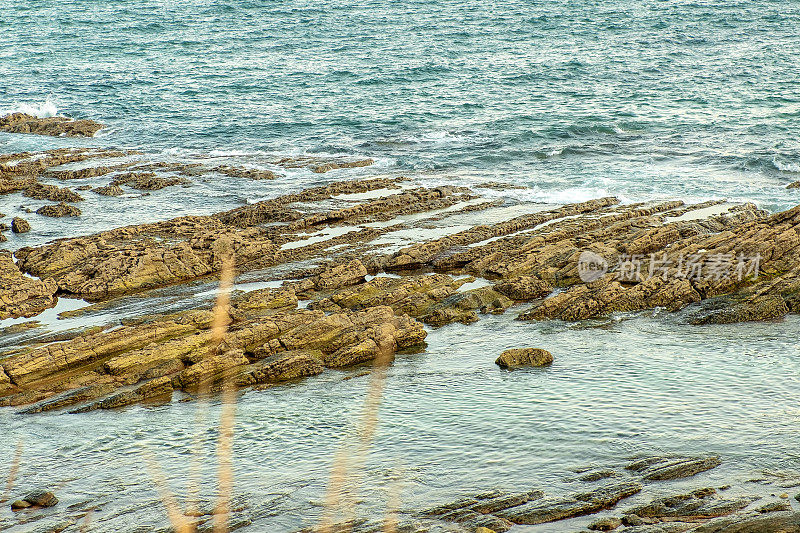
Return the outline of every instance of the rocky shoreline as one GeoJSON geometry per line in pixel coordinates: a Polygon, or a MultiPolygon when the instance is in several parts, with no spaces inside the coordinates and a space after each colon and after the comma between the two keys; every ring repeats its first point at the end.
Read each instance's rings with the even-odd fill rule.
{"type": "MultiPolygon", "coordinates": [[[[179,310],[154,307],[113,323],[99,322],[53,339],[34,335],[0,353],[0,404],[24,416],[56,410],[81,413],[147,402],[169,401],[175,391],[192,398],[201,388],[265,387],[371,362],[382,356],[423,351],[428,331],[455,322],[469,324],[488,314],[514,313],[518,321],[582,321],[620,313],[662,308],[695,325],[779,319],[800,309],[800,206],[773,215],[751,204],[735,205],[715,201],[689,206],[678,200],[628,204],[611,197],[558,206],[537,205],[513,206],[483,196],[480,189],[452,186],[426,187],[402,177],[338,181],[209,215],[181,217],[68,238],[0,253],[0,318],[32,318],[57,306],[60,298],[82,298],[92,304],[71,313],[91,317],[129,297],[217,279],[229,260],[241,277],[270,286],[235,291],[226,312],[229,325],[221,339],[214,339],[214,313],[208,300],[185,302],[179,310]],[[693,256],[709,269],[711,258],[727,258],[725,275],[695,275],[682,260],[693,256]],[[588,252],[608,263],[586,280],[581,257],[588,252]],[[736,258],[748,258],[746,275],[735,276],[736,258]],[[648,271],[648,262],[660,257],[676,258],[648,271]]],[[[640,532],[712,532],[800,531],[800,517],[784,497],[767,498],[760,492],[729,496],[726,488],[702,486],[606,513],[650,484],[692,477],[719,465],[719,457],[641,458],[633,463],[577,471],[575,483],[592,487],[553,497],[535,486],[501,493],[492,489],[422,512],[401,531],[436,531],[436,527],[473,531],[482,527],[494,531],[597,515],[596,520],[578,528],[640,532]]],[[[53,202],[26,219],[14,218],[11,230],[36,232],[50,216],[83,216],[77,205],[88,194],[119,196],[133,190],[157,194],[163,188],[187,186],[199,175],[217,175],[259,180],[280,178],[276,172],[240,167],[145,161],[133,150],[62,149],[0,156],[0,192],[53,202]],[[88,189],[81,179],[107,177],[108,185],[88,189]]],[[[367,166],[373,160],[276,159],[278,168],[307,168],[316,173],[367,166]]],[[[543,349],[487,355],[501,366],[548,365],[554,357],[543,349]]],[[[352,525],[354,531],[374,531],[370,521],[352,525]]],[[[504,187],[493,182],[485,190],[504,187]]]]}
{"type": "MultiPolygon", "coordinates": [[[[31,317],[56,304],[59,297],[83,298],[104,306],[120,297],[217,275],[225,259],[231,257],[239,274],[296,265],[281,286],[236,296],[230,311],[231,328],[220,348],[209,350],[210,311],[206,306],[171,314],[128,318],[135,323],[113,331],[91,329],[66,341],[14,350],[0,359],[0,402],[32,412],[68,407],[78,410],[125,405],[238,372],[237,383],[250,384],[279,381],[372,360],[382,350],[394,351],[421,344],[426,334],[422,324],[438,327],[453,322],[475,322],[481,313],[503,313],[514,304],[529,303],[517,320],[581,320],[646,309],[689,310],[685,320],[700,324],[776,319],[800,309],[800,207],[771,215],[750,204],[729,206],[713,202],[688,206],[679,201],[625,205],[611,197],[546,209],[441,235],[388,251],[381,238],[414,227],[402,217],[415,214],[430,218],[495,209],[498,203],[482,199],[477,191],[461,187],[425,188],[399,177],[341,181],[206,216],[194,216],[119,228],[89,236],[60,239],[42,246],[24,247],[1,256],[0,317],[31,317]],[[675,257],[759,257],[758,269],[747,276],[689,277],[673,264],[648,277],[642,268],[623,278],[622,264],[585,283],[580,276],[581,254],[589,251],[596,256],[645,258],[666,253],[675,257]],[[350,195],[357,198],[343,207],[329,208],[330,201],[350,195]],[[482,286],[467,290],[460,287],[477,281],[482,286]],[[170,350],[152,348],[167,342],[170,350]],[[332,231],[332,238],[314,237],[332,231]]],[[[110,174],[113,183],[127,183],[133,164],[83,168],[80,172],[55,170],[50,165],[130,154],[78,150],[4,156],[17,164],[0,168],[5,189],[62,201],[53,210],[81,200],[78,192],[37,181],[46,176],[78,183],[83,175],[110,174]]],[[[211,170],[185,165],[196,173],[211,170]]]]}

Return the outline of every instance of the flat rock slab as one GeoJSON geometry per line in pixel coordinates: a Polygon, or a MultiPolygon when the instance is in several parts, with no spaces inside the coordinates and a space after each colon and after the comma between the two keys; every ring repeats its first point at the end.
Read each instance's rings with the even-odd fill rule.
{"type": "Polygon", "coordinates": [[[699,456],[695,457],[677,456],[655,456],[637,460],[626,466],[626,470],[638,473],[646,481],[660,481],[684,478],[693,476],[701,472],[712,469],[720,465],[722,460],[717,456],[699,456]]]}
{"type": "Polygon", "coordinates": [[[556,521],[591,514],[612,507],[621,500],[640,492],[643,487],[637,482],[625,482],[617,484],[606,485],[588,493],[582,493],[569,497],[538,500],[497,513],[499,517],[506,519],[516,524],[532,525],[556,521]]]}

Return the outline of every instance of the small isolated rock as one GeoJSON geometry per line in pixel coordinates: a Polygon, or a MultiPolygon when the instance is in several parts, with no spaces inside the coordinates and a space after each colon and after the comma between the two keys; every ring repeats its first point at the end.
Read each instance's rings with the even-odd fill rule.
{"type": "Polygon", "coordinates": [[[31,504],[23,500],[18,500],[11,503],[11,509],[14,510],[19,510],[31,507],[31,504]]]}
{"type": "Polygon", "coordinates": [[[54,494],[49,491],[37,490],[26,495],[23,499],[23,501],[31,505],[29,506],[50,507],[55,506],[58,502],[58,500],[54,494]]]}
{"type": "Polygon", "coordinates": [[[17,233],[25,233],[29,232],[31,228],[29,223],[24,219],[20,217],[13,217],[11,224],[11,228],[12,232],[17,233]]]}
{"type": "Polygon", "coordinates": [[[496,360],[496,364],[503,368],[508,368],[524,366],[545,366],[553,363],[553,356],[546,350],[534,348],[524,348],[520,349],[510,349],[503,352],[500,357],[496,360]]]}
{"type": "Polygon", "coordinates": [[[120,186],[111,184],[112,185],[103,186],[92,189],[92,191],[99,195],[108,196],[121,196],[124,192],[120,186]]]}
{"type": "Polygon", "coordinates": [[[60,217],[76,217],[81,215],[81,211],[76,207],[63,202],[53,205],[47,205],[40,208],[35,213],[45,216],[57,218],[60,217]]]}
{"type": "Polygon", "coordinates": [[[786,186],[786,189],[800,189],[800,181],[796,181],[786,186]]]}
{"type": "Polygon", "coordinates": [[[589,525],[588,529],[596,531],[611,531],[618,528],[622,525],[622,520],[618,518],[614,517],[607,517],[598,520],[589,525]]]}

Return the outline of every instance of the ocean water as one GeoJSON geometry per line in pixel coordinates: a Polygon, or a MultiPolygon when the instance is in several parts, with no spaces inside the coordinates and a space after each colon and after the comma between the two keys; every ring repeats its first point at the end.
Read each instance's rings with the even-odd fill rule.
{"type": "MultiPolygon", "coordinates": [[[[497,178],[534,187],[521,194],[525,199],[563,203],[610,193],[631,201],[653,198],[752,200],[771,210],[800,203],[800,192],[784,190],[785,185],[800,178],[800,37],[800,5],[790,0],[730,1],[518,1],[473,3],[457,0],[370,1],[356,4],[342,1],[122,1],[94,0],[21,2],[1,0],[0,11],[0,110],[38,107],[44,112],[96,119],[109,125],[94,142],[168,153],[224,153],[237,155],[319,153],[369,156],[384,163],[372,169],[460,180],[497,178]]],[[[0,137],[0,152],[56,142],[0,137]]]]}
{"type": "MultiPolygon", "coordinates": [[[[81,219],[52,221],[23,238],[10,236],[9,247],[186,213],[210,213],[333,179],[405,174],[426,183],[470,184],[494,179],[530,187],[498,193],[512,200],[559,203],[617,194],[622,200],[729,198],[777,211],[800,203],[800,190],[784,189],[800,175],[800,3],[792,1],[609,1],[471,2],[460,0],[389,2],[94,0],[17,2],[0,0],[0,110],[95,119],[109,126],[90,140],[0,134],[0,153],[68,146],[134,147],[159,158],[183,160],[200,157],[260,168],[273,156],[328,155],[375,158],[375,166],[317,175],[301,168],[271,182],[226,178],[123,201],[86,195],[81,219]]],[[[552,494],[576,488],[563,480],[574,466],[617,464],[635,453],[720,453],[724,465],[701,478],[707,484],[742,483],[766,472],[800,472],[800,358],[797,317],[761,324],[690,327],[663,313],[618,316],[606,323],[514,322],[517,309],[467,326],[455,324],[430,332],[425,353],[399,355],[389,373],[376,436],[363,475],[359,515],[381,518],[396,491],[402,511],[414,511],[470,490],[543,488],[552,494]],[[557,356],[551,368],[503,373],[493,363],[500,350],[519,345],[544,346],[557,356]]],[[[10,468],[18,441],[25,448],[17,486],[54,486],[63,504],[29,525],[0,507],[0,529],[22,532],[58,522],[75,509],[97,506],[90,531],[127,531],[167,524],[143,455],[143,442],[161,464],[174,491],[184,496],[197,427],[208,455],[203,471],[203,499],[214,499],[217,399],[199,423],[196,402],[173,403],[78,415],[56,413],[27,417],[0,408],[0,480],[10,468]]],[[[368,380],[360,368],[239,395],[234,453],[235,491],[255,522],[247,531],[292,531],[317,521],[335,452],[359,418],[368,380]]],[[[0,212],[15,215],[20,196],[0,198],[0,212]]],[[[572,524],[546,526],[535,531],[575,531],[572,524]]]]}

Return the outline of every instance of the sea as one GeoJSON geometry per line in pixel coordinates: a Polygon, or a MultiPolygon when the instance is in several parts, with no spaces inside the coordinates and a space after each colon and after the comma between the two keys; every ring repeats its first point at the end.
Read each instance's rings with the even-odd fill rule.
{"type": "MultiPolygon", "coordinates": [[[[374,166],[316,174],[307,169],[281,169],[278,181],[252,182],[231,178],[129,202],[121,209],[91,209],[80,220],[57,221],[28,240],[9,239],[6,249],[185,214],[211,213],[338,179],[407,176],[425,185],[474,185],[493,180],[526,187],[494,193],[509,202],[561,204],[614,195],[624,203],[668,199],[749,201],[773,213],[800,204],[800,189],[785,189],[800,177],[800,3],[793,0],[528,0],[427,0],[346,2],[341,0],[0,0],[0,115],[15,111],[98,120],[107,126],[89,140],[0,134],[0,153],[88,146],[130,148],[163,160],[209,159],[252,168],[274,169],[275,158],[309,156],[375,159],[374,166]]],[[[375,437],[363,470],[357,515],[381,519],[394,500],[402,516],[468,492],[496,488],[571,491],[566,479],[580,466],[618,464],[635,455],[660,453],[719,454],[724,462],[708,481],[722,484],[800,472],[800,319],[745,325],[689,326],[663,312],[651,311],[587,323],[523,323],[492,315],[471,326],[456,324],[431,332],[425,352],[399,355],[388,374],[375,437]],[[492,355],[519,345],[542,346],[555,354],[555,364],[547,370],[500,372],[492,355]]],[[[214,502],[219,401],[214,399],[200,418],[196,401],[75,415],[60,413],[24,417],[0,408],[0,478],[13,467],[17,444],[23,451],[16,487],[53,487],[63,502],[41,520],[24,523],[4,507],[0,512],[0,530],[33,531],[73,516],[64,509],[96,506],[89,531],[146,531],[168,524],[146,456],[159,462],[172,492],[184,497],[196,441],[205,444],[202,497],[214,502]]],[[[334,457],[358,425],[370,379],[357,371],[333,372],[292,385],[242,392],[237,406],[234,450],[235,496],[252,516],[246,531],[292,531],[315,524],[321,516],[334,457]]],[[[0,210],[11,217],[21,207],[15,195],[2,199],[0,210]]],[[[534,531],[562,531],[554,524],[534,531]]]]}

